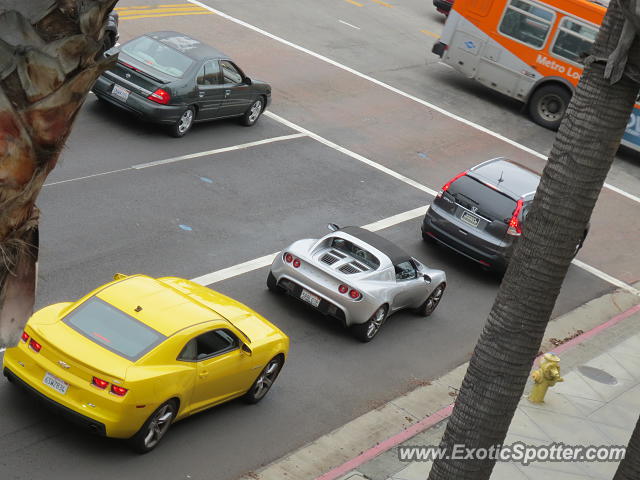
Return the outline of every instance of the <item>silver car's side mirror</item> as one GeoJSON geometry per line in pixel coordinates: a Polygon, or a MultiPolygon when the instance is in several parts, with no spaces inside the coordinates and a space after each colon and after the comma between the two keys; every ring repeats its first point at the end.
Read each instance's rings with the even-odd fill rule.
{"type": "Polygon", "coordinates": [[[337,224],[333,223],[329,223],[327,226],[328,229],[333,232],[338,231],[340,228],[337,224]]]}
{"type": "Polygon", "coordinates": [[[423,278],[425,282],[425,283],[430,284],[432,280],[430,276],[426,274],[423,274],[423,278]]]}

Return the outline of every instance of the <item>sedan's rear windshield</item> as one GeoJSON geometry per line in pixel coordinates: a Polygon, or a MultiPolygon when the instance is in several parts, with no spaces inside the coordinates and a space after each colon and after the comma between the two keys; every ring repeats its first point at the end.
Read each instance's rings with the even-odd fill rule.
{"type": "Polygon", "coordinates": [[[64,320],[65,323],[86,337],[103,347],[130,360],[135,361],[166,338],[158,332],[97,297],[92,297],[70,313],[64,320]]]}
{"type": "Polygon", "coordinates": [[[508,221],[511,217],[516,207],[516,201],[511,198],[480,182],[468,176],[463,176],[451,184],[447,192],[449,195],[453,196],[458,204],[470,210],[477,209],[477,213],[491,220],[499,220],[508,221]]]}
{"type": "Polygon", "coordinates": [[[186,71],[190,68],[194,61],[176,50],[147,36],[143,36],[129,42],[122,47],[121,51],[133,58],[145,64],[162,73],[178,78],[182,77],[186,71]]]}

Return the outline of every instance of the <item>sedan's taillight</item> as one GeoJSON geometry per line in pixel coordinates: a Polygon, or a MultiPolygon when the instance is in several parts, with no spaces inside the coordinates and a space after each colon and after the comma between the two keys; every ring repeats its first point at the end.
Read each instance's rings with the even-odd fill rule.
{"type": "Polygon", "coordinates": [[[349,291],[349,295],[352,299],[356,300],[360,298],[361,296],[360,292],[354,289],[352,289],[349,291]]]}
{"type": "Polygon", "coordinates": [[[118,396],[124,396],[127,392],[129,390],[123,387],[112,384],[111,387],[111,393],[112,393],[118,396]]]}
{"type": "Polygon", "coordinates": [[[25,332],[27,331],[23,331],[22,336],[21,334],[21,339],[23,342],[27,342],[28,338],[29,340],[29,335],[25,332]]]}
{"type": "Polygon", "coordinates": [[[345,294],[348,292],[349,288],[347,285],[341,284],[340,286],[339,284],[338,290],[341,294],[345,294]]]}
{"type": "Polygon", "coordinates": [[[38,353],[41,349],[42,347],[35,339],[31,338],[29,345],[34,351],[38,353]]]}
{"type": "Polygon", "coordinates": [[[101,389],[105,389],[108,385],[110,383],[106,381],[94,376],[92,379],[92,384],[97,387],[101,389]]]}
{"type": "Polygon", "coordinates": [[[299,259],[295,258],[292,263],[295,268],[299,268],[301,264],[301,261],[299,259]]]}
{"type": "Polygon", "coordinates": [[[160,88],[158,88],[146,98],[157,103],[165,105],[168,104],[171,98],[169,93],[166,91],[160,88]]]}

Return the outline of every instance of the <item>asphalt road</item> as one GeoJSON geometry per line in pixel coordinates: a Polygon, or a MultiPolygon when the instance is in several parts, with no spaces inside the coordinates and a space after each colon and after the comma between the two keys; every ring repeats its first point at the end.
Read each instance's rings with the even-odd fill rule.
{"type": "MultiPolygon", "coordinates": [[[[183,139],[172,139],[153,126],[143,124],[89,97],[81,112],[61,163],[49,178],[39,200],[42,211],[38,306],[76,298],[110,279],[114,272],[195,277],[274,252],[296,239],[324,235],[326,223],[365,225],[430,203],[430,195],[331,146],[324,138],[435,190],[458,171],[493,156],[506,154],[540,170],[543,161],[376,84],[217,15],[130,18],[120,21],[123,40],[148,30],[173,29],[191,34],[228,52],[251,75],[271,82],[274,88],[273,111],[285,120],[264,116],[254,128],[243,128],[231,120],[198,126],[183,139]],[[208,155],[141,168],[133,167],[194,153],[214,151],[208,155]],[[300,133],[290,121],[318,135],[280,138],[300,133]]],[[[390,399],[467,361],[499,286],[496,279],[450,252],[423,243],[418,232],[419,217],[380,231],[427,265],[446,270],[449,283],[444,299],[432,317],[425,319],[408,312],[392,317],[372,344],[358,344],[338,324],[288,298],[271,295],[265,288],[266,267],[211,285],[252,307],[280,326],[292,339],[290,359],[268,398],[255,407],[234,401],[174,425],[160,447],[146,456],[133,455],[122,442],[92,437],[54,417],[34,401],[0,379],[0,478],[49,479],[63,477],[74,479],[139,478],[228,480],[277,458],[390,399]]],[[[381,2],[358,0],[362,7],[343,1],[251,2],[208,1],[212,6],[417,96],[439,105],[543,151],[551,136],[528,121],[515,106],[458,79],[441,65],[423,65],[433,37],[420,31],[438,32],[442,21],[428,2],[412,0],[381,2]]],[[[592,232],[579,259],[625,281],[638,280],[637,236],[639,204],[605,189],[594,214],[592,232]]],[[[553,315],[558,316],[613,288],[609,283],[573,265],[553,315]]],[[[620,159],[617,167],[632,193],[640,193],[637,159],[620,159]]],[[[142,5],[146,2],[126,1],[120,5],[142,5]]]]}

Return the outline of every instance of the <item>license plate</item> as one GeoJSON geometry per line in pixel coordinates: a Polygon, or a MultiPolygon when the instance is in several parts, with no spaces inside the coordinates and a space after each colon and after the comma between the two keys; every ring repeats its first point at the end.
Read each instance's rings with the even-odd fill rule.
{"type": "Polygon", "coordinates": [[[47,372],[46,372],[42,382],[47,385],[62,394],[66,394],[69,384],[47,372]]]}
{"type": "Polygon", "coordinates": [[[318,296],[314,295],[309,292],[303,289],[300,295],[300,298],[315,307],[319,307],[318,306],[320,302],[320,298],[318,296]]]}
{"type": "Polygon", "coordinates": [[[111,94],[115,97],[121,100],[126,102],[131,91],[127,89],[116,84],[114,84],[111,94]]]}
{"type": "Polygon", "coordinates": [[[461,220],[470,225],[477,228],[480,222],[480,218],[470,213],[465,211],[466,212],[463,212],[461,216],[461,220]]]}

